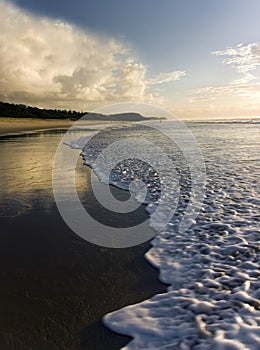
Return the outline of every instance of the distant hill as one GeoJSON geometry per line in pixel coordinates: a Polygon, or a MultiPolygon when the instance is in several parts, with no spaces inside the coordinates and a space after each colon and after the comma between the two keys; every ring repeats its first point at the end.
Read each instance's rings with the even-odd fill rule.
{"type": "MultiPolygon", "coordinates": [[[[115,121],[124,121],[122,122],[129,121],[139,121],[148,120],[159,119],[161,118],[149,117],[145,117],[138,113],[132,113],[134,112],[130,113],[110,114],[108,115],[92,113],[86,113],[84,117],[84,120],[90,120],[115,121]]],[[[162,118],[160,119],[164,119],[166,118],[162,118]]]]}
{"type": "MultiPolygon", "coordinates": [[[[0,117],[17,118],[26,118],[49,119],[61,119],[78,120],[84,116],[84,120],[120,121],[138,121],[155,119],[159,119],[161,118],[149,117],[144,117],[140,114],[136,113],[127,113],[107,115],[85,112],[79,112],[68,110],[46,109],[42,109],[35,107],[28,106],[21,104],[15,104],[0,102],[0,117]]],[[[160,119],[165,119],[164,117],[160,119]]]]}

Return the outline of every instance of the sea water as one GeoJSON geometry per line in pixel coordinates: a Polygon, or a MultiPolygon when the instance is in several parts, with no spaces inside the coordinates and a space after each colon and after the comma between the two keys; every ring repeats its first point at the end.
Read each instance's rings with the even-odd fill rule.
{"type": "MultiPolygon", "coordinates": [[[[162,191],[162,182],[167,190],[163,195],[167,197],[169,206],[178,198],[178,204],[171,219],[165,227],[159,231],[151,243],[153,247],[146,253],[146,259],[159,270],[159,279],[169,285],[166,293],[159,294],[138,304],[129,306],[104,316],[103,322],[113,331],[134,337],[124,349],[198,349],[246,349],[255,350],[260,349],[260,323],[259,216],[259,157],[260,151],[259,122],[249,122],[188,123],[187,126],[196,138],[202,152],[206,168],[205,194],[199,214],[186,231],[180,233],[178,226],[187,206],[192,185],[188,162],[184,158],[180,149],[157,133],[139,125],[132,125],[127,128],[118,127],[112,128],[109,132],[92,139],[82,139],[69,143],[73,147],[82,148],[82,154],[85,164],[90,165],[102,182],[104,169],[95,163],[98,154],[110,144],[115,137],[121,139],[132,137],[139,138],[145,137],[155,142],[156,138],[173,163],[161,180],[155,168],[139,159],[129,158],[115,165],[110,177],[110,183],[128,191],[130,182],[139,177],[147,188],[145,200],[148,212],[153,213],[158,205],[162,191]],[[179,193],[171,189],[171,182],[178,178],[179,193]]],[[[150,223],[154,230],[160,228],[161,217],[157,214],[150,223]]],[[[165,127],[176,138],[176,130],[171,129],[171,122],[165,122],[165,127]]],[[[146,152],[153,158],[153,148],[146,152]]]]}

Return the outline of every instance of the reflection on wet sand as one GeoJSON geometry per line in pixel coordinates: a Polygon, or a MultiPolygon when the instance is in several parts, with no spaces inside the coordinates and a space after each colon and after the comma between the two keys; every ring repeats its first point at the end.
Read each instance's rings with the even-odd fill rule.
{"type": "MultiPolygon", "coordinates": [[[[101,319],[105,314],[129,304],[133,304],[165,290],[165,286],[158,281],[158,272],[144,261],[144,254],[150,247],[149,242],[137,247],[125,249],[108,249],[96,246],[82,240],[71,231],[62,220],[55,205],[52,192],[52,163],[56,148],[62,137],[62,133],[52,131],[0,139],[1,172],[0,213],[0,277],[1,281],[0,294],[0,339],[1,349],[8,350],[50,350],[80,350],[114,350],[122,347],[130,341],[128,337],[116,335],[102,326],[101,319]]],[[[83,165],[79,156],[76,172],[76,181],[79,197],[84,200],[88,199],[88,206],[94,208],[94,214],[99,215],[100,211],[93,200],[93,196],[89,190],[89,169],[83,165]]],[[[72,138],[83,135],[82,132],[73,133],[72,138]]],[[[138,216],[148,215],[142,210],[138,216]]],[[[123,195],[118,189],[118,195],[123,195]]]]}
{"type": "MultiPolygon", "coordinates": [[[[20,213],[30,209],[33,206],[49,209],[53,208],[52,183],[52,167],[56,149],[64,133],[63,130],[56,131],[40,132],[17,136],[12,136],[0,138],[1,174],[0,208],[4,208],[1,212],[2,215],[13,216],[15,212],[20,213]]],[[[82,168],[81,161],[79,157],[79,167],[82,169],[76,168],[76,175],[78,188],[83,188],[87,190],[86,186],[87,184],[85,175],[86,169],[82,168]]],[[[78,137],[83,132],[73,132],[74,137],[78,137]]]]}

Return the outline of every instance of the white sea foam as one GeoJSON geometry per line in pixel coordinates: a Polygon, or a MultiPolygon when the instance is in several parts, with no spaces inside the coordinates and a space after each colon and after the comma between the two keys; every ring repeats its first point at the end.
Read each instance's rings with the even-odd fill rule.
{"type": "MultiPolygon", "coordinates": [[[[195,124],[192,129],[199,141],[206,161],[208,176],[207,190],[204,203],[200,214],[189,230],[182,234],[178,233],[178,226],[188,194],[189,187],[186,180],[181,185],[185,189],[180,194],[179,207],[175,216],[163,231],[159,232],[152,242],[152,247],[145,256],[151,264],[158,268],[160,280],[168,284],[167,292],[135,305],[128,306],[105,316],[103,321],[111,330],[134,337],[124,349],[130,350],[139,349],[194,349],[198,350],[211,349],[223,350],[236,349],[260,350],[260,311],[259,228],[259,198],[258,171],[260,150],[257,135],[260,127],[249,125],[230,124],[220,125],[195,124]]],[[[102,177],[102,169],[95,169],[95,153],[105,145],[94,144],[84,147],[84,139],[72,145],[83,149],[83,157],[88,165],[92,166],[98,176],[102,177]]],[[[127,189],[127,178],[131,179],[134,175],[128,163],[119,165],[114,174],[113,183],[122,188],[127,189]]],[[[152,213],[157,204],[159,192],[157,175],[150,170],[151,186],[155,190],[150,192],[147,198],[147,210],[152,213]]],[[[151,224],[156,228],[161,218],[157,215],[151,224]]],[[[143,175],[147,174],[147,169],[139,163],[138,167],[143,175]]],[[[175,193],[166,193],[171,200],[175,193]]],[[[181,169],[181,163],[177,160],[175,165],[181,169]]],[[[183,175],[187,174],[184,168],[183,175]]]]}

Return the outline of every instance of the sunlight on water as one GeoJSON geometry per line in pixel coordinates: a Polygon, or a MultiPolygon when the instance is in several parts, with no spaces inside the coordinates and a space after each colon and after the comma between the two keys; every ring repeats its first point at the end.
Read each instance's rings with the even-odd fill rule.
{"type": "MultiPolygon", "coordinates": [[[[0,216],[14,216],[29,210],[33,207],[38,207],[42,209],[50,209],[54,206],[54,201],[52,193],[52,169],[54,156],[58,145],[64,132],[55,131],[40,132],[16,136],[4,137],[0,139],[1,172],[0,211],[0,216]]],[[[77,175],[77,185],[85,190],[87,185],[85,175],[78,168],[77,175]]],[[[82,132],[73,132],[74,137],[76,135],[80,136],[82,132]]]]}
{"type": "MultiPolygon", "coordinates": [[[[178,232],[179,217],[175,215],[165,229],[159,232],[152,242],[152,249],[146,254],[146,258],[159,269],[161,281],[170,285],[167,293],[155,296],[151,299],[104,316],[104,323],[114,331],[128,335],[134,338],[124,349],[148,349],[152,348],[169,349],[258,349],[260,344],[260,328],[259,239],[259,156],[260,152],[259,141],[259,125],[234,123],[198,124],[188,124],[201,147],[206,165],[208,178],[204,202],[201,212],[190,229],[182,234],[178,232]]],[[[176,149],[168,148],[168,154],[174,161],[185,179],[180,184],[183,189],[179,202],[180,216],[185,210],[185,200],[189,195],[189,178],[186,166],[176,149]]],[[[102,165],[96,166],[95,156],[108,142],[102,139],[83,147],[83,156],[86,164],[90,165],[102,180],[104,171],[102,165]]],[[[129,179],[134,175],[129,168],[134,165],[131,160],[123,164],[113,170],[111,180],[116,186],[127,189],[129,179]]],[[[156,204],[156,196],[161,194],[156,178],[147,184],[152,194],[146,200],[150,207],[156,204]]],[[[138,163],[139,172],[144,176],[151,171],[147,166],[138,163]]],[[[157,215],[151,224],[156,229],[161,218],[157,215]]],[[[138,131],[131,127],[127,132],[133,134],[138,131]]],[[[167,195],[173,200],[173,194],[169,188],[167,195]]],[[[171,131],[181,137],[176,129],[171,131]]],[[[165,127],[170,129],[170,121],[165,127]]]]}
{"type": "MultiPolygon", "coordinates": [[[[104,316],[104,323],[114,331],[131,336],[134,338],[124,349],[147,349],[151,348],[170,349],[248,349],[258,350],[260,343],[260,329],[259,236],[259,156],[260,152],[259,137],[260,125],[232,123],[190,123],[189,127],[195,136],[202,150],[206,165],[208,178],[205,198],[202,210],[191,228],[183,234],[178,233],[176,216],[153,240],[152,247],[145,256],[151,264],[159,268],[161,281],[170,285],[167,292],[153,297],[139,304],[127,307],[104,316]]],[[[2,165],[1,178],[2,189],[0,199],[3,216],[14,216],[33,207],[50,210],[53,205],[51,173],[52,161],[61,136],[54,133],[41,133],[1,140],[0,147],[2,165]]],[[[125,188],[127,178],[133,176],[128,163],[117,167],[111,179],[116,186],[125,188]],[[118,168],[122,170],[121,176],[118,168]]],[[[138,169],[143,168],[143,175],[148,169],[153,178],[149,183],[151,190],[148,202],[156,201],[159,190],[159,183],[155,172],[140,163],[138,169]]],[[[174,149],[168,149],[169,155],[174,158],[176,167],[182,170],[183,178],[188,172],[187,164],[174,149]]],[[[85,174],[78,170],[78,188],[86,191],[85,174]]],[[[186,186],[181,194],[184,199],[189,188],[189,179],[186,179],[186,186]]],[[[91,157],[85,148],[84,158],[91,166],[91,157]]],[[[87,133],[71,134],[72,141],[87,133]]],[[[97,174],[102,177],[101,169],[96,169],[97,174]]],[[[129,132],[126,127],[125,134],[129,132]]],[[[156,226],[155,220],[152,224],[156,226]]]]}
{"type": "Polygon", "coordinates": [[[208,180],[205,200],[201,212],[192,228],[183,234],[179,234],[174,221],[156,236],[152,243],[153,248],[146,254],[147,259],[155,266],[159,268],[161,281],[170,284],[167,293],[156,296],[139,304],[127,307],[104,317],[104,323],[114,331],[132,336],[134,339],[123,349],[147,349],[151,348],[170,349],[260,349],[260,323],[259,242],[260,234],[259,229],[260,195],[259,180],[259,125],[240,124],[203,124],[190,125],[202,149],[207,168],[208,180]]]}

